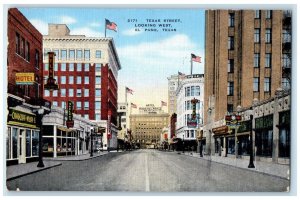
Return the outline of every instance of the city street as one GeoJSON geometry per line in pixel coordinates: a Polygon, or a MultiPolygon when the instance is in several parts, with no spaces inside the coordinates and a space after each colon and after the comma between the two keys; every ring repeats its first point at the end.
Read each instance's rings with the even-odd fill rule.
{"type": "Polygon", "coordinates": [[[184,191],[195,192],[277,192],[286,191],[290,181],[279,178],[217,163],[193,157],[182,155],[175,152],[167,152],[155,150],[135,150],[137,151],[118,152],[113,152],[103,156],[88,160],[82,161],[63,161],[61,166],[56,167],[6,182],[9,190],[30,191],[120,191],[143,192],[182,192],[184,191]]]}

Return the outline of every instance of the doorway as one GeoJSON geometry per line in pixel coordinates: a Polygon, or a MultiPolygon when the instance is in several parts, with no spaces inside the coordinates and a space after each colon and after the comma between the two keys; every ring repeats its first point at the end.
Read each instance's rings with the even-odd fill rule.
{"type": "Polygon", "coordinates": [[[19,136],[18,148],[19,158],[19,164],[24,163],[26,163],[26,142],[25,144],[26,138],[26,131],[24,129],[20,129],[19,136]]]}

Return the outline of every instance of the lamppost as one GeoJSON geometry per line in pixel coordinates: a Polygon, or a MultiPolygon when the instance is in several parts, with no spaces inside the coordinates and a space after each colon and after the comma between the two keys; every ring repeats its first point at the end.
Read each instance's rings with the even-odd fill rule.
{"type": "Polygon", "coordinates": [[[185,146],[184,148],[184,133],[183,135],[183,152],[181,153],[185,153],[184,150],[185,146]]]}
{"type": "Polygon", "coordinates": [[[250,158],[248,168],[255,168],[253,161],[253,145],[252,136],[253,124],[252,126],[253,122],[252,124],[253,120],[253,116],[251,113],[250,118],[250,136],[249,134],[250,142],[250,158]]]}
{"type": "Polygon", "coordinates": [[[91,128],[91,138],[90,136],[91,140],[91,144],[90,157],[93,157],[93,128],[91,128]]]}

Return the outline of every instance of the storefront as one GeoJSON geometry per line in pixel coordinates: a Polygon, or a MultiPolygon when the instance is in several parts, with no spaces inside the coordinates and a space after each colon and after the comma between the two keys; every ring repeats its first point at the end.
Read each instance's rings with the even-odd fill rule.
{"type": "Polygon", "coordinates": [[[289,158],[290,156],[290,110],[288,111],[284,111],[279,113],[279,124],[277,127],[279,130],[279,157],[284,158],[289,158]]]}
{"type": "MultiPolygon", "coordinates": [[[[231,154],[231,150],[226,150],[226,147],[229,145],[227,144],[231,144],[231,137],[229,137],[229,139],[230,143],[228,143],[228,137],[225,137],[229,135],[228,131],[228,127],[225,125],[220,127],[214,128],[212,129],[213,135],[214,133],[214,138],[213,142],[214,142],[213,148],[214,148],[213,152],[216,154],[214,155],[223,156],[221,155],[226,156],[226,152],[230,152],[231,154]]],[[[233,145],[234,143],[234,136],[233,138],[233,145]]]]}
{"type": "Polygon", "coordinates": [[[238,127],[237,131],[238,149],[238,155],[241,156],[249,156],[250,154],[250,135],[250,131],[251,123],[253,123],[249,120],[247,121],[242,121],[240,126],[238,127]]]}
{"type": "Polygon", "coordinates": [[[257,156],[268,157],[272,157],[273,139],[273,115],[270,115],[261,117],[255,119],[255,138],[256,154],[257,156]]]}
{"type": "Polygon", "coordinates": [[[9,109],[9,113],[7,121],[6,144],[6,153],[7,165],[19,164],[24,163],[36,161],[38,160],[39,136],[39,130],[36,126],[36,116],[28,108],[13,108],[9,109]]]}

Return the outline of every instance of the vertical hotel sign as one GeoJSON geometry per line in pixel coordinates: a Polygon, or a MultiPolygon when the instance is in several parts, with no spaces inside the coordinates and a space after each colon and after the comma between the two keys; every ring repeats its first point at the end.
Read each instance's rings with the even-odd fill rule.
{"type": "Polygon", "coordinates": [[[49,77],[48,77],[46,85],[43,87],[47,90],[58,90],[59,87],[58,86],[56,83],[56,80],[54,78],[54,59],[55,53],[53,52],[48,52],[48,56],[49,70],[49,77]]]}
{"type": "Polygon", "coordinates": [[[74,127],[73,112],[73,102],[69,101],[68,101],[67,116],[67,120],[66,124],[68,128],[70,128],[74,127]]]}

